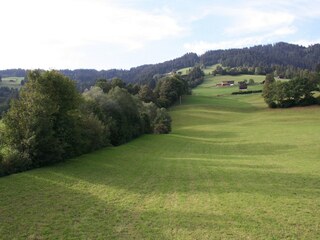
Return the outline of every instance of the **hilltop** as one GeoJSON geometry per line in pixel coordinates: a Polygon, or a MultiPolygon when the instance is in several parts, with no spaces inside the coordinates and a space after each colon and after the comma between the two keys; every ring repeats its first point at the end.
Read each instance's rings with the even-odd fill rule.
{"type": "MultiPolygon", "coordinates": [[[[103,70],[99,71],[92,69],[60,70],[63,74],[72,79],[77,81],[80,89],[84,89],[93,85],[96,80],[100,78],[108,79],[117,77],[122,79],[128,83],[149,83],[156,80],[159,74],[163,74],[187,67],[191,67],[197,64],[202,64],[206,66],[210,66],[218,63],[224,66],[233,67],[243,66],[250,67],[258,67],[271,68],[276,66],[306,69],[314,71],[320,62],[320,43],[307,47],[281,42],[273,44],[256,46],[248,48],[208,51],[202,55],[198,55],[194,53],[188,53],[178,58],[160,63],[156,64],[150,64],[134,67],[128,70],[118,69],[103,70]]],[[[22,69],[13,69],[9,70],[4,70],[0,71],[0,75],[4,77],[24,77],[26,71],[22,69]]]]}

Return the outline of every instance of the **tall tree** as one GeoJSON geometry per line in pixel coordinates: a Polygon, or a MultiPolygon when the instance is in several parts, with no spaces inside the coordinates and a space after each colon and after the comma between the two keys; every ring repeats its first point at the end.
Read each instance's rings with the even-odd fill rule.
{"type": "Polygon", "coordinates": [[[270,107],[275,107],[274,99],[275,93],[273,85],[275,84],[275,79],[273,75],[274,74],[267,74],[265,79],[264,84],[262,95],[263,96],[265,101],[268,105],[270,107]]]}
{"type": "Polygon", "coordinates": [[[140,89],[140,90],[138,94],[139,99],[147,103],[152,102],[153,102],[155,101],[155,97],[153,92],[151,88],[147,85],[143,85],[140,89]]]}
{"type": "Polygon", "coordinates": [[[72,145],[75,140],[72,135],[75,126],[74,119],[74,114],[80,102],[80,95],[76,90],[74,82],[55,71],[44,72],[36,71],[31,71],[28,75],[28,81],[23,89],[21,90],[19,99],[13,102],[10,109],[4,118],[4,122],[7,128],[7,144],[20,153],[21,159],[32,162],[32,166],[39,166],[62,160],[66,156],[72,154],[72,145]],[[71,153],[67,152],[71,149],[71,153]]]}
{"type": "Polygon", "coordinates": [[[168,107],[178,100],[181,95],[188,93],[188,87],[186,82],[178,75],[173,75],[175,76],[165,78],[160,80],[156,88],[156,92],[159,96],[158,100],[158,104],[162,107],[168,107]]]}

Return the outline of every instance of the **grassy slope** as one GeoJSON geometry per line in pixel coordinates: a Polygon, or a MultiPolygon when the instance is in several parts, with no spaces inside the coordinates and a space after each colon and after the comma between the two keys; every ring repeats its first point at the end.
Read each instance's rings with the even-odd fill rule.
{"type": "MultiPolygon", "coordinates": [[[[203,70],[206,75],[208,75],[212,73],[212,71],[214,71],[218,65],[221,65],[219,64],[215,64],[217,65],[209,66],[208,66],[204,69],[203,70]]],[[[177,72],[181,72],[182,75],[187,75],[192,68],[193,67],[186,67],[188,68],[183,68],[178,70],[177,72]]]]}
{"type": "Polygon", "coordinates": [[[20,86],[21,81],[25,78],[21,77],[4,77],[6,78],[2,78],[2,82],[0,82],[0,87],[19,88],[20,86]]]}
{"type": "Polygon", "coordinates": [[[317,239],[320,235],[320,168],[319,131],[320,108],[316,107],[276,110],[267,109],[259,94],[240,96],[217,96],[216,89],[211,87],[212,79],[207,77],[206,83],[194,90],[194,95],[183,99],[183,105],[174,107],[171,111],[174,125],[172,134],[156,136],[146,135],[127,144],[116,148],[109,148],[54,166],[14,175],[0,179],[0,238],[9,239],[15,238],[20,239],[116,239],[317,239]]]}

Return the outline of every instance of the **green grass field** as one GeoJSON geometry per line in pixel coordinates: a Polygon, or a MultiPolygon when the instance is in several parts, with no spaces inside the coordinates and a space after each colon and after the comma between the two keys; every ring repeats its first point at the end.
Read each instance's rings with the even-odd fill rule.
{"type": "Polygon", "coordinates": [[[183,104],[173,107],[170,112],[173,118],[173,132],[168,135],[145,135],[127,144],[117,147],[104,149],[57,165],[0,178],[0,239],[320,239],[320,150],[319,146],[320,118],[320,107],[314,107],[283,109],[268,109],[259,94],[235,96],[228,94],[220,96],[217,88],[209,87],[216,82],[218,78],[206,77],[206,81],[193,91],[194,95],[183,97],[183,104]]]}
{"type": "MultiPolygon", "coordinates": [[[[213,73],[212,72],[216,69],[216,67],[221,64],[216,64],[212,66],[207,66],[204,70],[203,68],[203,73],[204,71],[205,75],[209,75],[213,73]]],[[[187,75],[192,68],[193,67],[186,67],[188,68],[183,68],[178,70],[177,73],[180,72],[181,72],[181,75],[187,75]]]]}
{"type": "Polygon", "coordinates": [[[0,82],[0,87],[19,88],[20,88],[21,84],[20,86],[22,80],[25,78],[21,77],[4,77],[3,79],[2,77],[2,82],[0,82]]]}

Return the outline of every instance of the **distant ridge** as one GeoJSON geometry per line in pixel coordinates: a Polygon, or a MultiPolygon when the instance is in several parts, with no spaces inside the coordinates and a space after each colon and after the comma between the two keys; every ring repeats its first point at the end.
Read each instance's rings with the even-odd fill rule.
{"type": "MultiPolygon", "coordinates": [[[[97,71],[93,69],[59,70],[64,74],[72,79],[77,81],[83,88],[92,85],[99,78],[106,78],[108,79],[116,77],[122,78],[124,81],[132,83],[146,83],[151,81],[156,74],[163,74],[180,69],[180,68],[191,67],[198,63],[203,64],[207,66],[219,63],[225,66],[235,67],[238,66],[246,66],[251,67],[258,66],[271,67],[276,65],[283,66],[290,66],[305,69],[314,70],[320,62],[320,44],[312,45],[308,47],[281,42],[273,44],[261,45],[248,48],[220,50],[211,50],[199,56],[194,53],[188,53],[178,58],[160,63],[156,64],[148,64],[134,67],[129,70],[123,70],[115,69],[97,71]]],[[[24,76],[26,71],[21,69],[0,70],[0,75],[4,77],[19,76],[24,76]]]]}

